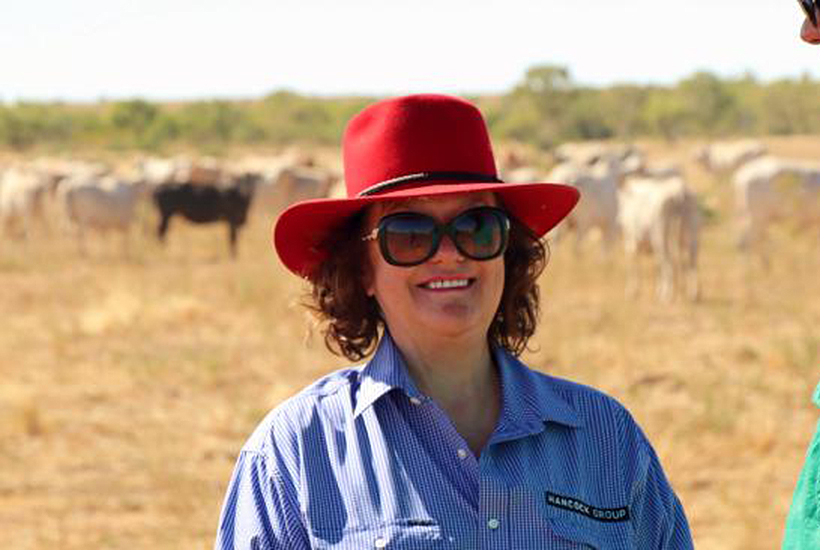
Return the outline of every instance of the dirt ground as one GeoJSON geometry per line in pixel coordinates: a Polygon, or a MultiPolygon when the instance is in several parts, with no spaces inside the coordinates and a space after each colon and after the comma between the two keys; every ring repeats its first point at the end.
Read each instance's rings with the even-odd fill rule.
{"type": "MultiPolygon", "coordinates": [[[[347,363],[329,354],[298,303],[303,285],[282,269],[270,247],[270,220],[255,219],[240,236],[240,258],[229,260],[226,227],[193,227],[175,220],[164,249],[150,235],[150,219],[133,231],[127,249],[117,237],[95,239],[86,258],[79,255],[73,239],[55,223],[38,229],[27,241],[0,241],[0,548],[143,549],[211,548],[223,496],[238,450],[257,422],[276,404],[322,374],[347,363]]],[[[702,235],[700,274],[704,297],[698,302],[657,303],[648,287],[636,300],[624,296],[626,265],[619,252],[607,258],[592,241],[578,258],[569,246],[556,245],[542,281],[543,321],[524,359],[535,368],[598,387],[623,402],[646,431],[687,511],[698,549],[778,549],[792,490],[818,417],[809,397],[820,376],[820,247],[816,238],[783,227],[775,233],[776,254],[770,270],[746,260],[735,248],[731,189],[727,177],[708,175],[691,163],[688,147],[644,143],[653,155],[680,159],[708,214],[702,235]]],[[[768,139],[773,151],[791,156],[820,158],[820,138],[768,139]]]]}

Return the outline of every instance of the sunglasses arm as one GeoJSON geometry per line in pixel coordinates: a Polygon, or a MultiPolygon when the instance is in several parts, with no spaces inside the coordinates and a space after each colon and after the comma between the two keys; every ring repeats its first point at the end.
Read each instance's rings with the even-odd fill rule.
{"type": "Polygon", "coordinates": [[[379,227],[376,227],[368,234],[364,236],[361,240],[364,241],[369,241],[378,239],[379,227]]]}

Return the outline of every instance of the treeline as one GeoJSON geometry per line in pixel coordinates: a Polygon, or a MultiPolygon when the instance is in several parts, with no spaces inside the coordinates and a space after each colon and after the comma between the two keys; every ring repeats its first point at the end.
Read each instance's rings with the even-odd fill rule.
{"type": "MultiPolygon", "coordinates": [[[[721,78],[708,72],[698,72],[671,86],[621,84],[599,89],[575,84],[567,68],[547,65],[531,68],[511,91],[503,95],[472,97],[482,107],[495,138],[514,140],[546,148],[568,140],[655,137],[671,140],[693,136],[775,135],[816,133],[820,127],[820,82],[807,77],[762,83],[750,74],[739,78],[721,78]]],[[[166,152],[184,147],[214,154],[234,146],[277,146],[296,142],[326,145],[338,144],[346,120],[376,98],[315,98],[281,90],[258,100],[240,101],[213,100],[178,103],[156,103],[139,99],[81,104],[19,102],[0,106],[0,148],[24,151],[35,148],[48,150],[97,149],[166,152]]]]}

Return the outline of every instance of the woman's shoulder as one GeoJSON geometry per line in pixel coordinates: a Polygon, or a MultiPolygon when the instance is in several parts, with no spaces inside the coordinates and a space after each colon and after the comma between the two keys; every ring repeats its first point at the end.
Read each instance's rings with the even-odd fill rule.
{"type": "Polygon", "coordinates": [[[533,391],[537,400],[546,400],[558,398],[564,401],[580,414],[584,415],[591,412],[598,414],[605,411],[612,413],[628,412],[624,406],[614,397],[597,388],[575,381],[545,373],[532,368],[515,358],[511,358],[517,366],[514,370],[520,373],[516,378],[524,378],[524,383],[516,383],[520,390],[528,393],[533,391]]]}
{"type": "Polygon", "coordinates": [[[574,450],[565,456],[584,455],[593,470],[598,467],[606,469],[617,468],[628,480],[643,475],[657,459],[651,444],[644,432],[624,404],[611,395],[595,387],[527,368],[523,373],[529,384],[522,399],[535,403],[544,421],[553,421],[551,428],[543,432],[544,437],[555,438],[555,442],[570,445],[574,450]]]}
{"type": "Polygon", "coordinates": [[[549,387],[553,391],[581,410],[589,408],[596,410],[602,409],[621,412],[628,412],[625,406],[616,398],[600,389],[583,383],[533,370],[532,372],[540,379],[541,383],[549,387]]]}
{"type": "Polygon", "coordinates": [[[576,415],[580,426],[589,433],[618,431],[622,437],[630,433],[639,444],[648,443],[641,429],[628,409],[615,397],[597,388],[575,381],[541,372],[525,366],[532,381],[532,388],[538,400],[543,401],[558,399],[565,403],[576,415]]]}
{"type": "Polygon", "coordinates": [[[623,403],[615,397],[602,390],[579,382],[539,373],[550,380],[546,383],[552,384],[555,391],[570,403],[584,418],[586,424],[596,421],[603,414],[614,418],[630,425],[636,424],[631,413],[623,403]]]}
{"type": "Polygon", "coordinates": [[[255,429],[243,447],[243,451],[248,451],[268,455],[278,448],[289,445],[295,445],[299,436],[321,424],[340,422],[344,419],[352,394],[360,381],[363,364],[337,370],[322,377],[281,402],[268,412],[255,429]]]}

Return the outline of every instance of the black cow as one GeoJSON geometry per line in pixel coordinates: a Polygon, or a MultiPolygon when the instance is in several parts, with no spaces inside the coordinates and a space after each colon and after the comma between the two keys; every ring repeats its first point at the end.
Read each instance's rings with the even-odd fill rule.
{"type": "Polygon", "coordinates": [[[160,213],[161,219],[158,228],[158,239],[164,243],[171,215],[178,214],[195,223],[209,223],[224,220],[229,224],[230,236],[230,251],[232,256],[236,257],[236,242],[238,230],[246,221],[248,209],[260,176],[256,174],[246,174],[236,178],[230,185],[222,186],[186,183],[168,183],[160,185],[154,190],[153,199],[160,213]]]}

